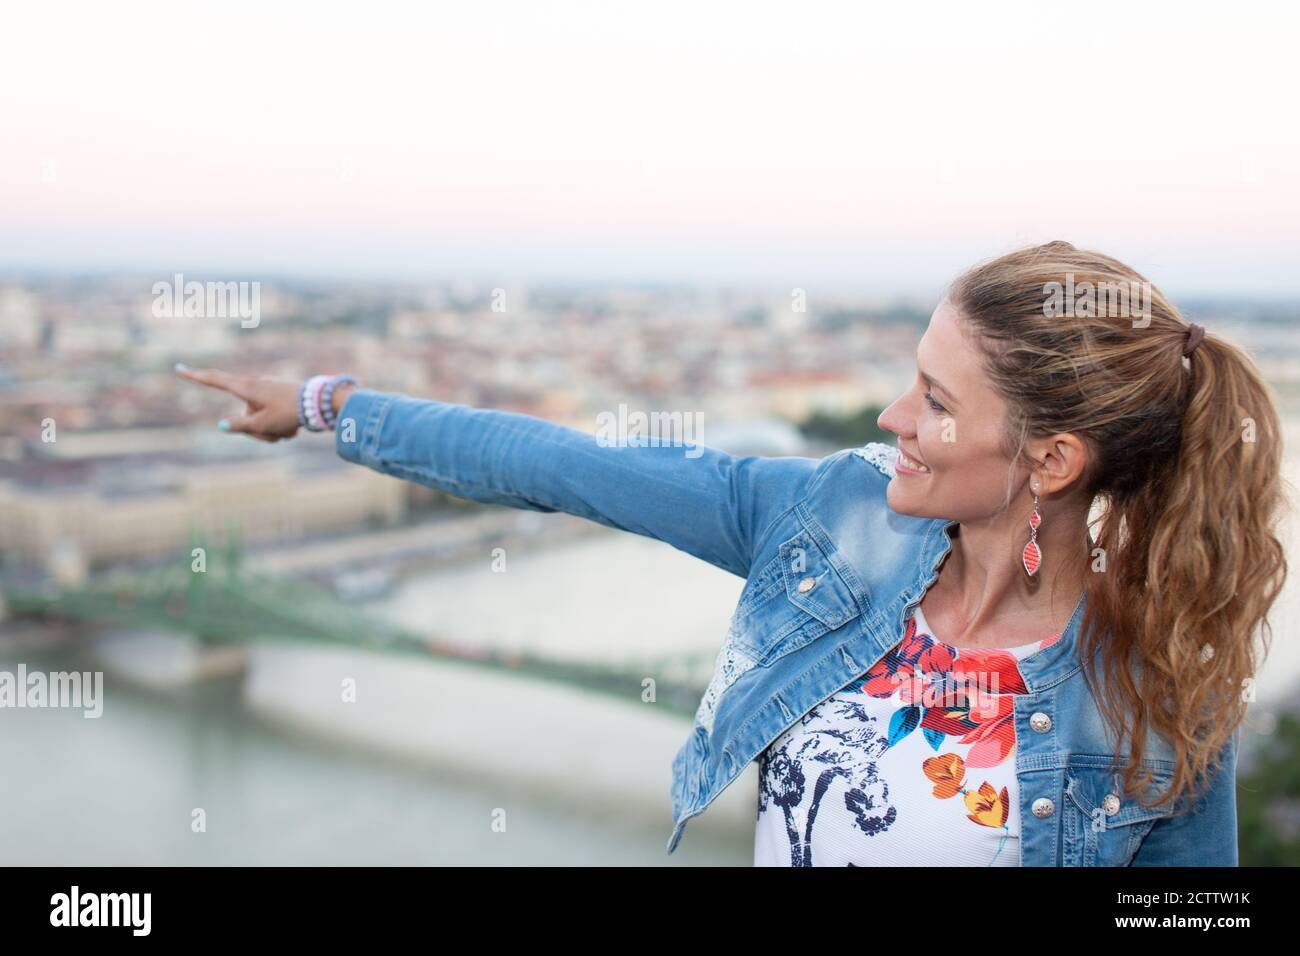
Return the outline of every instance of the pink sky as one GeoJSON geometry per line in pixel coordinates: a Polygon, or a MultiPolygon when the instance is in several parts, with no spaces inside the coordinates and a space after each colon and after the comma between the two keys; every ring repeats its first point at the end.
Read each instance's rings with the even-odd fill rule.
{"type": "Polygon", "coordinates": [[[1063,238],[1119,255],[1171,290],[1300,293],[1300,94],[1292,48],[1298,15],[1274,4],[1168,5],[925,4],[885,10],[866,4],[532,3],[309,5],[52,4],[0,14],[0,69],[4,146],[0,151],[0,267],[169,267],[428,275],[503,271],[563,276],[831,281],[874,288],[925,289],[972,261],[1021,243],[1063,238]]]}

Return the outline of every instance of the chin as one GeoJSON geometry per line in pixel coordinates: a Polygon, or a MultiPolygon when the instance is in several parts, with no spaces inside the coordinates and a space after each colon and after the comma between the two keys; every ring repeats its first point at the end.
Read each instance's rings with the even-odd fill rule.
{"type": "Polygon", "coordinates": [[[910,481],[905,477],[894,477],[887,486],[887,502],[892,510],[899,514],[922,518],[935,518],[942,517],[930,504],[926,498],[914,491],[900,488],[900,482],[910,481]]]}
{"type": "Polygon", "coordinates": [[[900,481],[906,481],[906,478],[894,477],[887,486],[887,502],[892,510],[899,514],[921,517],[916,510],[918,503],[913,496],[898,488],[900,481]]]}

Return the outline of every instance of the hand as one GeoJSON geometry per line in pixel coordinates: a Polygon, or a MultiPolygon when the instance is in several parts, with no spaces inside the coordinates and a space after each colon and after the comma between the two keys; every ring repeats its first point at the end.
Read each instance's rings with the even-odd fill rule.
{"type": "Polygon", "coordinates": [[[214,369],[193,369],[178,363],[175,370],[178,375],[195,382],[227,392],[243,400],[247,406],[245,414],[228,418],[228,431],[245,433],[261,441],[274,442],[295,436],[300,427],[298,417],[298,391],[302,382],[282,378],[233,374],[214,369]]]}

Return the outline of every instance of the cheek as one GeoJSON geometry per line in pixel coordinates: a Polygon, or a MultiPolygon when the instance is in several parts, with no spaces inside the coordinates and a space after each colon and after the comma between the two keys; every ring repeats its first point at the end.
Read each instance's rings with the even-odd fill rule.
{"type": "Polygon", "coordinates": [[[1006,492],[1009,464],[997,450],[973,437],[963,438],[960,428],[954,428],[951,421],[934,420],[918,433],[918,448],[933,472],[935,481],[930,488],[931,492],[951,499],[949,506],[961,501],[980,514],[999,507],[1006,492]]]}
{"type": "Polygon", "coordinates": [[[919,450],[927,463],[936,468],[942,465],[960,462],[969,450],[962,447],[954,420],[945,416],[931,416],[927,419],[919,421],[917,427],[917,441],[919,450]]]}

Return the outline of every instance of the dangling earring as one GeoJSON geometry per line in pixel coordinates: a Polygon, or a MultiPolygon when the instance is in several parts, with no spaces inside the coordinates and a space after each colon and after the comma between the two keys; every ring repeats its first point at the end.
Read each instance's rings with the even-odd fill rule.
{"type": "Polygon", "coordinates": [[[1035,491],[1034,495],[1033,510],[1029,518],[1030,538],[1022,553],[1022,561],[1028,576],[1033,577],[1038,569],[1041,562],[1041,553],[1037,540],[1037,531],[1042,519],[1041,515],[1038,509],[1039,496],[1035,491]]]}

